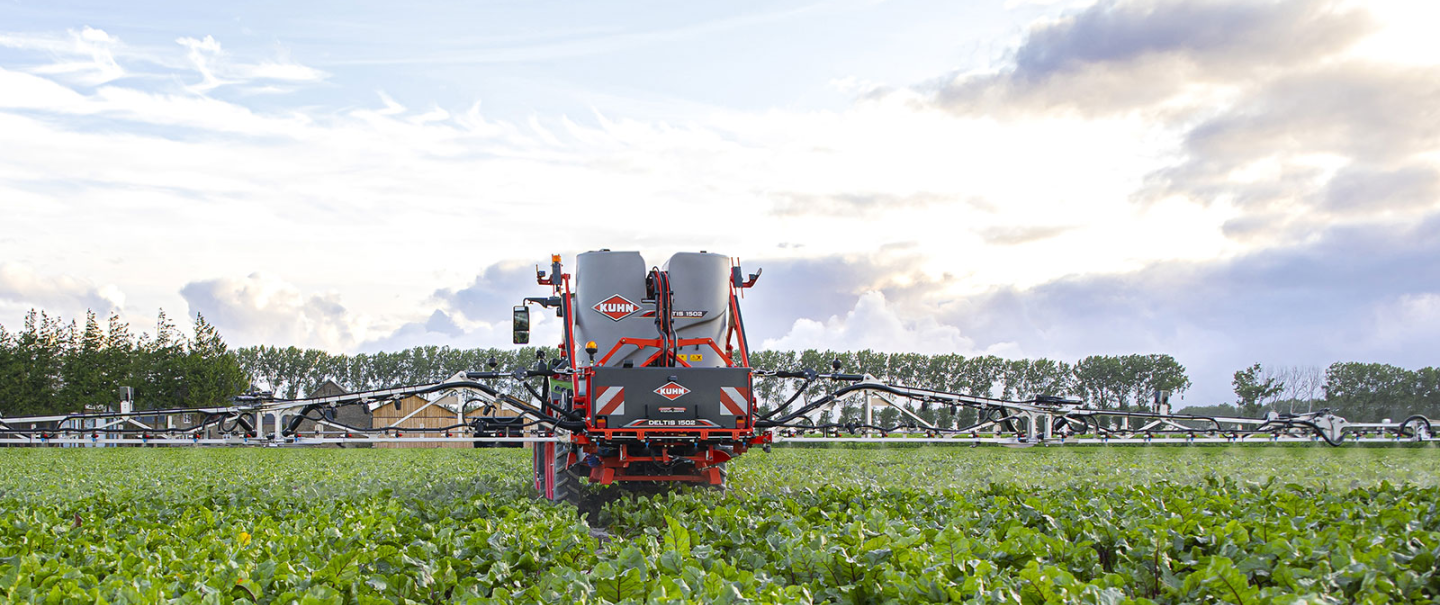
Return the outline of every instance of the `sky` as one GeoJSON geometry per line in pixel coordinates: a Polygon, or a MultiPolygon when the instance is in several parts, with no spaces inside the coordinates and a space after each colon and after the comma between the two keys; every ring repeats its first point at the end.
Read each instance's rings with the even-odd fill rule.
{"type": "MultiPolygon", "coordinates": [[[[751,340],[766,348],[864,349],[1075,360],[1091,354],[1169,353],[1188,368],[1193,384],[1182,405],[1229,402],[1231,373],[1253,363],[1291,367],[1364,360],[1417,368],[1440,362],[1440,44],[1429,25],[1440,21],[1440,3],[1198,0],[998,1],[287,3],[79,3],[0,0],[0,324],[14,331],[30,308],[70,317],[116,312],[144,331],[162,309],[174,318],[201,313],[234,345],[291,345],[354,353],[427,345],[508,346],[509,306],[546,291],[533,282],[534,265],[600,248],[639,250],[656,266],[676,251],[719,251],[765,273],[743,301],[751,340]]],[[[558,340],[555,321],[537,316],[536,341],[558,340]]]]}

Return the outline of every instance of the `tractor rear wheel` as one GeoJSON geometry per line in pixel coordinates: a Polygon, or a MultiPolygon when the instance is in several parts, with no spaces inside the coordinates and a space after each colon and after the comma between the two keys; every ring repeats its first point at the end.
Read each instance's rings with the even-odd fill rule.
{"type": "Polygon", "coordinates": [[[586,494],[587,486],[583,479],[588,473],[582,474],[578,472],[588,468],[583,465],[578,465],[568,468],[563,466],[566,460],[566,455],[558,455],[556,462],[556,471],[554,477],[553,501],[565,502],[578,507],[586,494]]]}
{"type": "Polygon", "coordinates": [[[539,497],[554,501],[578,504],[582,499],[586,490],[586,484],[582,479],[588,476],[588,467],[583,464],[569,465],[571,450],[569,444],[544,443],[537,444],[534,454],[535,462],[536,486],[539,497]]]}

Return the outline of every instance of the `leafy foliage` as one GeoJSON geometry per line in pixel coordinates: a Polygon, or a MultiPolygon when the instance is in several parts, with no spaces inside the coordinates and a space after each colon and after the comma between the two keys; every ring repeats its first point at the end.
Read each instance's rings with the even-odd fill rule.
{"type": "Polygon", "coordinates": [[[1258,415],[1264,404],[1281,393],[1284,387],[1277,378],[1262,375],[1262,365],[1258,363],[1248,368],[1235,372],[1232,383],[1239,407],[1243,414],[1251,416],[1258,415]]]}
{"type": "Polygon", "coordinates": [[[34,310],[26,316],[22,330],[12,334],[0,327],[0,415],[10,416],[76,412],[88,407],[114,407],[121,385],[135,388],[137,410],[202,406],[224,403],[248,387],[248,378],[216,329],[197,314],[194,324],[195,339],[184,337],[163,311],[159,313],[154,334],[131,335],[130,328],[118,315],[111,315],[104,330],[94,313],[87,313],[83,327],[34,310]]]}
{"type": "Polygon", "coordinates": [[[257,346],[238,349],[236,355],[240,365],[254,380],[256,384],[272,390],[280,397],[295,398],[314,390],[328,379],[351,391],[368,390],[441,381],[459,372],[488,369],[489,361],[494,360],[498,369],[507,370],[536,363],[537,347],[524,347],[510,350],[489,348],[457,349],[446,346],[421,346],[396,352],[347,355],[294,347],[257,346]]]}
{"type": "Polygon", "coordinates": [[[1326,371],[1324,390],[1327,404],[1331,407],[1351,416],[1351,421],[1377,421],[1388,418],[1398,421],[1413,413],[1440,419],[1440,368],[1428,367],[1413,371],[1385,364],[1345,362],[1332,364],[1326,371]]]}
{"type": "MultiPolygon", "coordinates": [[[[1047,359],[1005,359],[991,355],[968,357],[952,354],[926,355],[910,353],[880,353],[873,351],[827,351],[807,350],[802,352],[764,351],[752,354],[750,360],[753,367],[789,371],[808,369],[828,371],[832,360],[839,360],[845,372],[870,374],[885,380],[923,388],[982,396],[1026,399],[1039,395],[1076,396],[1092,406],[1107,409],[1128,409],[1149,407],[1157,390],[1170,391],[1178,395],[1191,387],[1185,368],[1169,355],[1160,354],[1087,357],[1073,364],[1047,359]]],[[[763,378],[756,381],[756,393],[764,405],[775,406],[789,398],[800,384],[798,379],[763,378]]],[[[938,426],[949,427],[968,425],[975,422],[975,412],[935,406],[915,410],[921,417],[938,426]]],[[[859,409],[843,409],[838,417],[824,420],[854,421],[859,419],[859,409]]],[[[890,424],[893,418],[880,418],[882,424],[890,424]]]]}
{"type": "Polygon", "coordinates": [[[684,489],[649,498],[620,498],[601,511],[610,535],[602,544],[568,507],[530,498],[526,453],[500,450],[0,450],[0,599],[8,602],[345,603],[933,603],[1232,603],[1431,602],[1440,595],[1440,493],[1433,449],[1197,448],[1175,449],[786,449],[747,455],[732,463],[730,492],[684,489]]]}

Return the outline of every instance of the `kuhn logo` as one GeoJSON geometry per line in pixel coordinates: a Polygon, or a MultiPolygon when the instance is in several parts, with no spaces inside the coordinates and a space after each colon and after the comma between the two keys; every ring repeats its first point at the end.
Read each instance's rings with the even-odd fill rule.
{"type": "Polygon", "coordinates": [[[617,294],[596,304],[593,309],[615,321],[619,321],[624,318],[640,310],[640,306],[617,294]]]}
{"type": "Polygon", "coordinates": [[[655,390],[654,392],[672,401],[690,392],[689,389],[675,382],[670,382],[655,390]]]}

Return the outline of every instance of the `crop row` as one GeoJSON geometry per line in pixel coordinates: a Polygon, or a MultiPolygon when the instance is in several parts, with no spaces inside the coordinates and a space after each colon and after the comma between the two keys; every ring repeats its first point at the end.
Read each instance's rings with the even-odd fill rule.
{"type": "Polygon", "coordinates": [[[1439,596],[1440,516],[1434,449],[1223,448],[1052,450],[894,448],[890,449],[786,449],[748,455],[734,463],[729,492],[681,490],[649,499],[617,498],[603,507],[594,532],[572,508],[532,499],[527,492],[528,458],[516,451],[0,450],[0,597],[9,602],[145,603],[758,602],[1104,602],[1429,602],[1439,596]]]}

